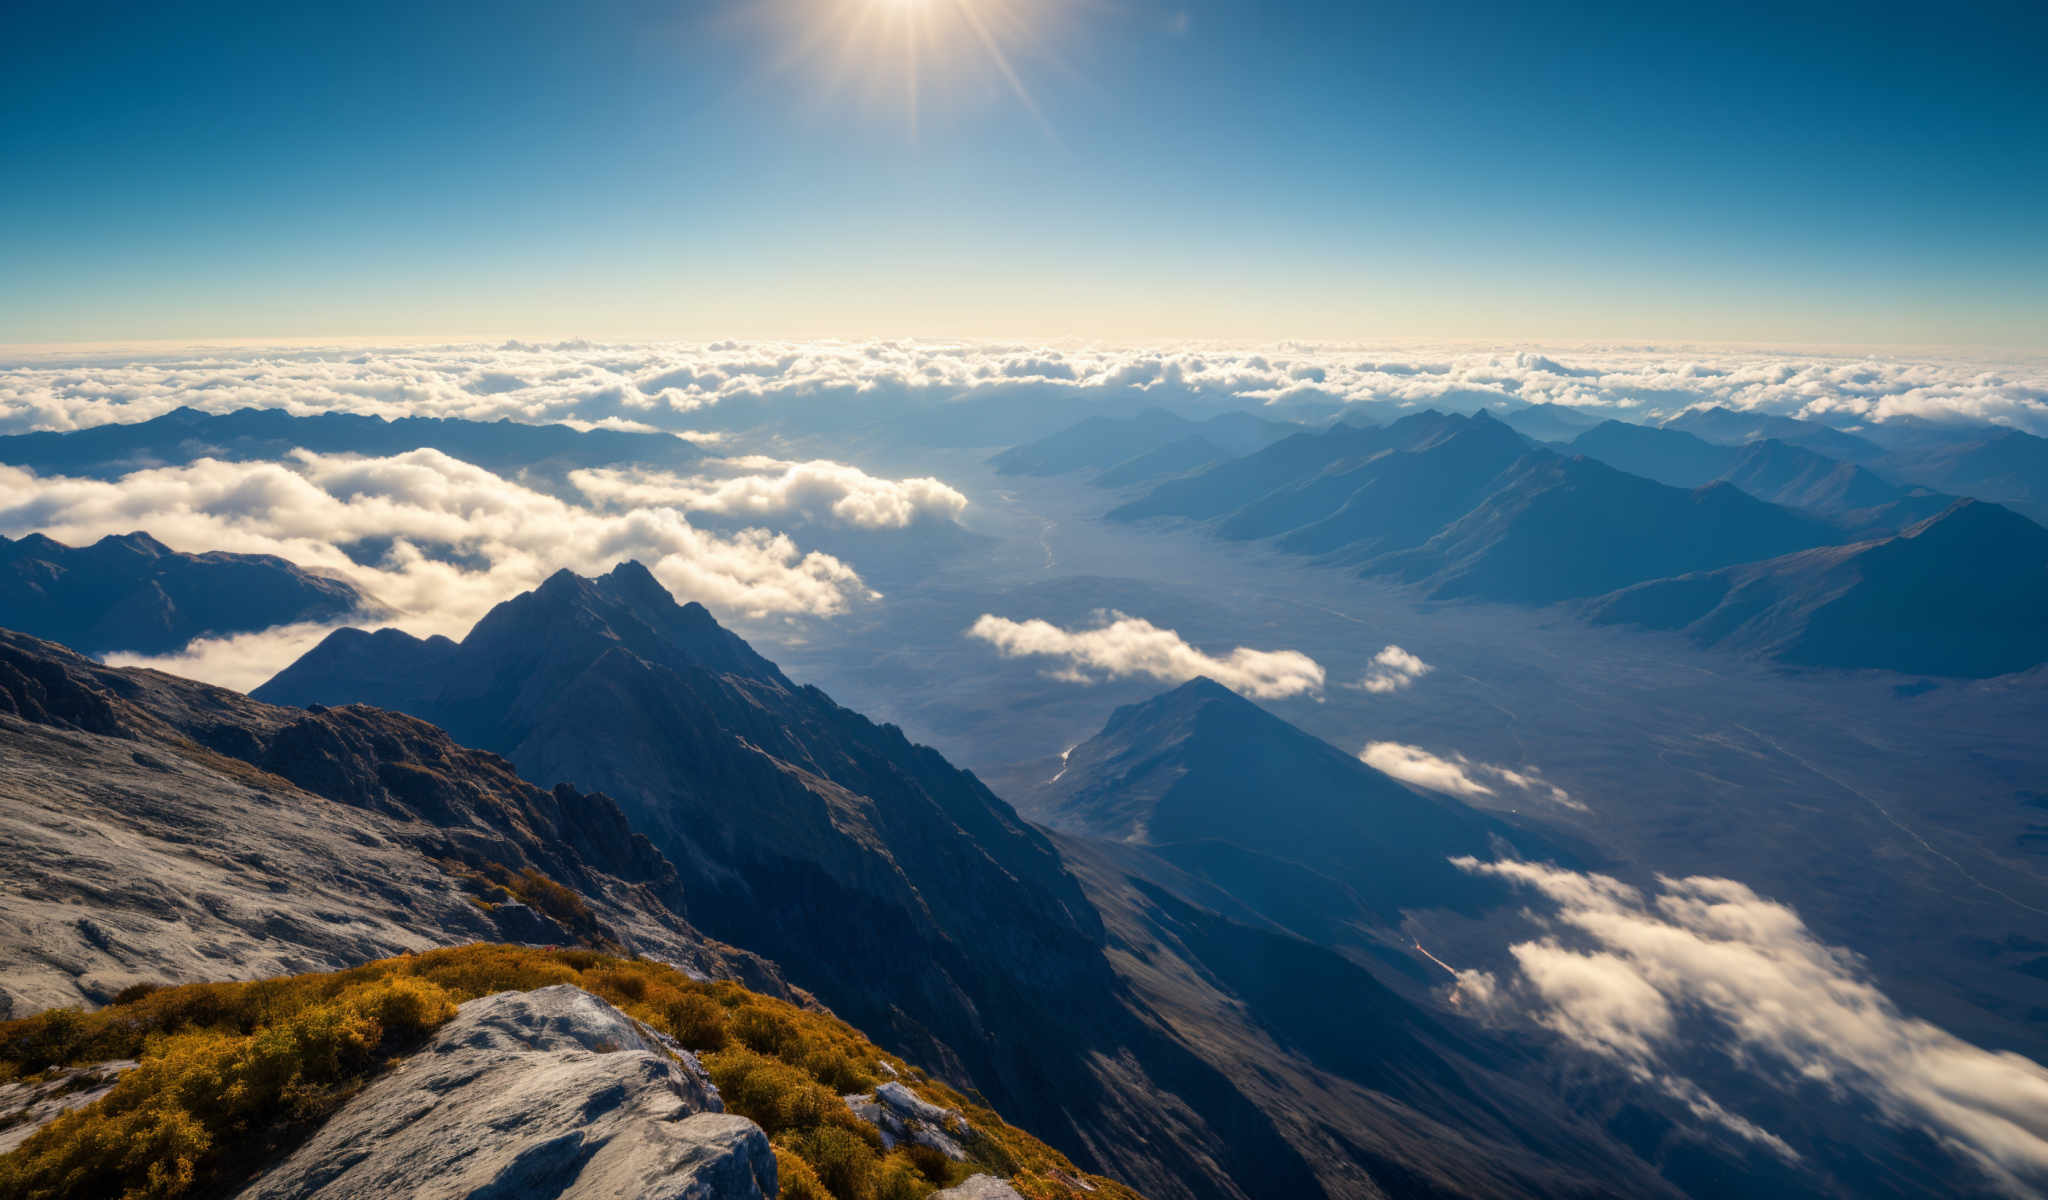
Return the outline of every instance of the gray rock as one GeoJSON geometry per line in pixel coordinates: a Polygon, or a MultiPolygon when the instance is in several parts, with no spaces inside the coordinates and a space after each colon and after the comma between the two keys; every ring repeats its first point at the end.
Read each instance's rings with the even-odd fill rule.
{"type": "Polygon", "coordinates": [[[54,1071],[44,1078],[18,1081],[0,1086],[0,1156],[15,1149],[40,1127],[64,1113],[91,1103],[106,1095],[124,1072],[138,1064],[133,1060],[117,1060],[77,1068],[54,1071]]]}
{"type": "Polygon", "coordinates": [[[406,1198],[410,1200],[634,1197],[643,1200],[769,1200],[778,1190],[774,1156],[764,1132],[749,1120],[719,1112],[716,1094],[696,1070],[670,1053],[666,1040],[581,988],[560,985],[524,993],[501,993],[467,1003],[427,1046],[345,1105],[305,1145],[241,1193],[245,1200],[406,1198]]]}
{"type": "Polygon", "coordinates": [[[988,1174],[977,1174],[953,1187],[933,1193],[931,1200],[1024,1200],[1009,1183],[988,1174]]]}
{"type": "Polygon", "coordinates": [[[899,1142],[909,1142],[937,1150],[955,1161],[965,1161],[968,1155],[954,1135],[972,1134],[972,1127],[960,1113],[925,1101],[899,1082],[887,1082],[879,1086],[873,1094],[855,1094],[841,1097],[853,1113],[876,1128],[881,1135],[885,1149],[893,1149],[899,1142]]]}

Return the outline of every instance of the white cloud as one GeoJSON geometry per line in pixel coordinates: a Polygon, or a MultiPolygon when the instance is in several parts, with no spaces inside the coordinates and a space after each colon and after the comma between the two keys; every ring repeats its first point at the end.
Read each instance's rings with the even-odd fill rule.
{"type": "Polygon", "coordinates": [[[1486,863],[1461,857],[1458,867],[1525,887],[1550,901],[1547,935],[1511,947],[1518,975],[1506,984],[1491,978],[1459,991],[1500,1013],[1510,988],[1538,1021],[1587,1050],[1612,1059],[1686,1103],[1696,1113],[1760,1141],[1771,1136],[1722,1107],[1694,1084],[1672,1073],[1668,1061],[1704,1024],[1732,1064],[1796,1095],[1804,1089],[1861,1096],[1893,1122],[1925,1129],[2017,1195],[2048,1185],[2048,1069],[2016,1053],[1988,1051],[1897,1010],[1850,953],[1819,941],[1790,908],[1763,898],[1736,881],[1713,877],[1659,878],[1653,895],[1605,876],[1516,861],[1486,863]]]}
{"type": "Polygon", "coordinates": [[[1431,666],[1420,658],[1396,645],[1388,645],[1374,657],[1366,673],[1354,687],[1372,694],[1389,694],[1405,689],[1431,670],[1431,666]]]}
{"type": "Polygon", "coordinates": [[[989,642],[1005,657],[1045,657],[1062,661],[1060,676],[1078,682],[1094,682],[1098,678],[1147,677],[1178,684],[1203,675],[1248,696],[1271,699],[1322,693],[1325,669],[1306,654],[1293,650],[1262,651],[1239,646],[1220,658],[1197,650],[1173,631],[1121,613],[1108,613],[1100,627],[1069,632],[1041,619],[1015,621],[984,613],[967,631],[968,636],[989,642]]]}
{"type": "Polygon", "coordinates": [[[1415,786],[1466,798],[1493,797],[1503,787],[1580,812],[1590,811],[1587,805],[1575,799],[1564,789],[1543,778],[1539,769],[1526,765],[1518,769],[1477,761],[1453,752],[1446,758],[1414,745],[1385,741],[1367,743],[1358,757],[1370,767],[1415,786]]]}
{"type": "Polygon", "coordinates": [[[1376,402],[1417,407],[1546,402],[1631,415],[1674,412],[1703,403],[1857,424],[1906,416],[1997,422],[2048,434],[2048,361],[1747,350],[1679,345],[1556,347],[1541,353],[1512,347],[1355,345],[1084,347],[884,341],[599,345],[583,342],[381,348],[304,346],[131,357],[52,354],[24,356],[0,371],[0,432],[72,428],[153,417],[183,405],[214,412],[254,406],[294,411],[584,422],[611,427],[683,430],[732,409],[816,413],[841,421],[858,406],[874,412],[905,405],[936,410],[979,399],[997,405],[1069,403],[1074,413],[1119,402],[1225,407],[1293,401],[1376,402]]]}
{"type": "Polygon", "coordinates": [[[590,469],[571,472],[570,483],[593,501],[609,507],[664,505],[752,520],[798,516],[868,530],[905,528],[923,521],[956,521],[967,505],[966,497],[937,478],[926,477],[892,480],[872,476],[851,465],[824,460],[788,463],[753,456],[719,461],[718,465],[759,472],[721,479],[702,474],[686,476],[644,469],[590,469]]]}
{"type": "Polygon", "coordinates": [[[282,668],[301,657],[341,625],[322,623],[298,623],[240,635],[196,639],[175,653],[154,656],[129,653],[105,654],[104,661],[110,666],[149,668],[246,692],[264,683],[282,668]]]}
{"type": "MultiPolygon", "coordinates": [[[[224,463],[212,460],[135,472],[112,481],[56,477],[0,466],[0,533],[40,532],[73,545],[142,528],[177,550],[274,554],[349,582],[397,614],[392,623],[416,633],[461,634],[491,606],[566,567],[589,575],[637,558],[675,593],[726,613],[760,616],[784,614],[833,615],[872,595],[852,567],[829,555],[802,551],[788,536],[757,529],[722,535],[693,527],[682,510],[664,506],[605,513],[564,502],[428,448],[381,459],[297,452],[285,462],[224,463]]],[[[221,669],[221,680],[244,678],[253,654],[266,646],[282,654],[290,638],[274,638],[193,649],[194,669],[221,669]]]]}

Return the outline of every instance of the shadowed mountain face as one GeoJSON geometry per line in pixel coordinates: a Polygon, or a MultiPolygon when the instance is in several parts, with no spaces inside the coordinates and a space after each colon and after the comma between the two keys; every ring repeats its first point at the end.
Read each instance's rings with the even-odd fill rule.
{"type": "MultiPolygon", "coordinates": [[[[1205,1014],[1197,1025],[1164,1020],[1129,974],[1131,960],[1050,840],[943,758],[789,680],[695,605],[677,605],[641,567],[629,563],[596,581],[565,574],[493,611],[460,643],[432,646],[392,634],[338,633],[258,692],[268,700],[329,703],[351,695],[410,710],[508,755],[529,778],[573,778],[612,793],[680,870],[691,921],[714,936],[765,954],[837,1011],[1003,1102],[1072,1152],[1160,1197],[1372,1195],[1363,1173],[1413,1195],[1467,1190],[1450,1182],[1471,1174],[1481,1195],[1639,1194],[1656,1180],[1600,1132],[1533,1105],[1515,1109],[1523,1129],[1510,1144],[1439,1136],[1485,1109],[1486,1056],[1455,1037],[1381,1038],[1382,1023],[1327,1025],[1318,1037],[1342,1036],[1344,1057],[1329,1069],[1292,1041],[1300,1016],[1253,986],[1260,938],[1295,939],[1276,930],[1251,938],[1218,927],[1154,960],[1173,974],[1212,979],[1204,955],[1229,954],[1235,983],[1172,992],[1205,1014]],[[1305,1086],[1276,1094],[1236,1053],[1263,1045],[1305,1086]],[[1388,1116],[1367,1149],[1356,1128],[1367,1110],[1388,1116]]],[[[1436,1028],[1407,1002],[1380,988],[1371,1003],[1403,1027],[1436,1028]]],[[[1129,917],[1135,932],[1180,910],[1147,901],[1129,917]]],[[[1130,884],[1108,881],[1103,894],[1131,898],[1130,884]]]]}
{"type": "Polygon", "coordinates": [[[1467,908],[1496,895],[1492,886],[1448,865],[1458,855],[1492,856],[1496,841],[1522,840],[1532,851],[1538,843],[1448,798],[1413,790],[1208,679],[1197,679],[1151,700],[1117,710],[1098,735],[1069,752],[1062,772],[1033,799],[1033,812],[1057,828],[1082,836],[1149,848],[1280,924],[1318,941],[1321,927],[1353,918],[1392,924],[1403,907],[1467,908]]]}
{"type": "Polygon", "coordinates": [[[278,557],[214,552],[190,555],[177,552],[139,531],[74,548],[35,533],[14,541],[0,536],[0,625],[64,643],[91,654],[125,651],[155,655],[176,650],[196,637],[249,632],[295,622],[335,620],[364,607],[364,598],[347,583],[316,576],[278,557]]]}
{"type": "Polygon", "coordinates": [[[336,412],[299,417],[279,409],[243,409],[220,415],[182,408],[146,421],[63,432],[40,432],[0,437],[0,462],[27,467],[41,473],[110,478],[148,467],[182,465],[206,457],[230,461],[279,460],[296,450],[385,456],[428,447],[501,474],[530,468],[547,472],[626,463],[678,467],[700,460],[705,453],[688,441],[666,434],[603,429],[582,431],[563,425],[528,425],[505,420],[486,422],[449,418],[402,417],[396,420],[336,412]]]}
{"type": "Polygon", "coordinates": [[[1887,474],[1951,494],[1962,495],[2006,505],[2036,521],[2048,521],[2048,439],[2017,430],[1999,429],[1912,449],[1901,449],[1880,466],[1887,474]]]}
{"type": "Polygon", "coordinates": [[[1853,536],[1897,532],[1947,508],[1955,498],[1892,483],[1870,469],[1779,438],[1760,438],[1732,445],[1711,442],[1678,429],[1608,421],[1572,440],[1569,449],[1621,470],[1676,487],[1692,488],[1724,481],[1759,499],[1828,517],[1853,536]]]}
{"type": "Polygon", "coordinates": [[[519,778],[501,757],[461,747],[420,719],[363,707],[309,711],[272,707],[233,692],[154,672],[103,667],[51,643],[0,630],[0,926],[10,968],[0,992],[0,1016],[82,1000],[101,1001],[135,981],[186,981],[346,966],[391,953],[477,940],[601,944],[653,955],[775,991],[786,991],[771,967],[703,938],[682,917],[677,872],[609,799],[562,785],[547,792],[519,778]]]}
{"type": "Polygon", "coordinates": [[[1296,435],[1258,452],[1167,483],[1108,514],[1117,521],[1167,516],[1206,522],[1219,536],[1271,540],[1279,548],[1415,583],[1431,598],[1540,604],[1601,593],[1633,582],[1767,557],[1840,540],[1844,534],[1824,521],[1757,500],[1724,483],[1688,490],[1666,486],[1585,458],[1567,458],[1539,448],[1485,412],[1469,417],[1427,411],[1375,430],[1338,426],[1321,433],[1296,435]]]}
{"type": "Polygon", "coordinates": [[[1882,669],[1944,676],[1985,677],[2023,670],[2048,660],[2048,531],[1997,505],[1964,501],[1897,536],[1851,546],[1821,549],[1718,571],[1642,584],[1593,601],[1587,608],[1592,621],[1684,631],[1697,643],[1761,654],[1798,666],[1882,669]]]}

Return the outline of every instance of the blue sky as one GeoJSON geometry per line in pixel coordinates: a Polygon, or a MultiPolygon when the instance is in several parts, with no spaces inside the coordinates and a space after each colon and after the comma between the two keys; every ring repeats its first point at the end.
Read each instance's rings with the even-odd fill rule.
{"type": "Polygon", "coordinates": [[[332,7],[25,5],[11,14],[0,86],[0,228],[0,342],[311,336],[936,336],[1121,339],[1645,338],[1796,342],[2048,344],[2048,20],[2039,4],[1705,6],[1158,2],[1154,0],[842,0],[332,7]],[[1014,86],[972,29],[979,23],[1010,66],[1014,86]],[[903,98],[911,64],[920,82],[915,120],[903,98]],[[911,28],[929,31],[913,58],[901,50],[911,28]]]}

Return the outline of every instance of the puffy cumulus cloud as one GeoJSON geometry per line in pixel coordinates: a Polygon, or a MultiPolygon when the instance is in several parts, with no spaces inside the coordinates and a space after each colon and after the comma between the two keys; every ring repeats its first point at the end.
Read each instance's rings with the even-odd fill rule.
{"type": "Polygon", "coordinates": [[[1705,1035],[1735,1066],[1793,1094],[1812,1088],[1863,1098],[1896,1124],[1923,1128],[2016,1194],[2035,1194],[2048,1183],[2048,1069],[2016,1053],[1988,1051],[1898,1010],[1848,952],[1820,941],[1791,910],[1728,878],[1658,878],[1654,895],[1608,877],[1518,861],[1482,862],[1469,857],[1452,860],[1465,871],[1505,880],[1545,899],[1543,936],[1511,947],[1515,968],[1509,979],[1458,980],[1460,996],[1500,1012],[1515,1004],[1569,1041],[1624,1066],[1687,1105],[1697,1115],[1790,1154],[1784,1143],[1720,1105],[1669,1063],[1705,1035]]]}
{"type": "Polygon", "coordinates": [[[1363,677],[1354,687],[1372,694],[1389,694],[1405,689],[1431,670],[1431,666],[1420,658],[1391,643],[1375,655],[1363,677]]]}
{"type": "Polygon", "coordinates": [[[1418,408],[1548,402],[1644,418],[1708,403],[1813,418],[1850,426],[1902,417],[1990,421],[2048,433],[2048,361],[1742,350],[1685,346],[1581,346],[1543,350],[1473,346],[1351,345],[1080,347],[930,342],[735,342],[610,345],[574,342],[375,348],[330,346],[159,354],[143,357],[29,355],[0,370],[0,432],[72,428],[152,417],[183,405],[216,412],[246,407],[603,424],[624,428],[712,428],[758,410],[812,408],[822,419],[842,420],[861,403],[904,402],[942,409],[979,398],[998,403],[1068,397],[1078,405],[1147,404],[1229,407],[1263,404],[1368,402],[1418,408]]]}
{"type": "Polygon", "coordinates": [[[664,505],[752,520],[799,516],[869,530],[905,528],[927,520],[956,521],[967,505],[966,497],[937,478],[926,477],[892,480],[872,476],[851,465],[824,460],[788,462],[748,455],[714,463],[748,473],[722,478],[633,469],[590,469],[571,472],[569,481],[589,499],[606,506],[664,505]]]}
{"type": "Polygon", "coordinates": [[[1107,613],[1097,628],[1068,631],[1038,618],[1019,622],[984,613],[967,631],[967,636],[988,642],[1005,657],[1041,657],[1059,660],[1058,677],[1078,682],[1094,682],[1102,678],[1147,677],[1178,684],[1203,675],[1245,695],[1270,699],[1306,695],[1319,696],[1324,686],[1325,669],[1309,656],[1294,650],[1268,651],[1239,647],[1218,658],[1191,646],[1174,631],[1122,613],[1107,613]]]}
{"type": "MultiPolygon", "coordinates": [[[[276,554],[308,568],[346,580],[395,613],[394,623],[418,633],[460,634],[493,604],[538,584],[560,567],[596,574],[627,558],[639,559],[675,593],[733,614],[829,616],[873,595],[850,566],[828,555],[803,551],[786,535],[755,529],[725,535],[693,527],[678,507],[644,507],[613,513],[577,506],[426,448],[383,459],[298,452],[284,462],[227,463],[206,459],[188,465],[138,471],[111,481],[55,477],[0,466],[0,532],[38,531],[74,545],[142,527],[176,549],[276,554]]],[[[266,646],[282,654],[291,637],[281,631],[275,638],[188,650],[195,669],[248,659],[266,646]]]]}
{"type": "Polygon", "coordinates": [[[1579,812],[1591,811],[1588,806],[1572,797],[1566,790],[1546,780],[1537,768],[1525,765],[1519,769],[1477,761],[1455,752],[1443,757],[1414,745],[1385,741],[1369,742],[1358,755],[1361,761],[1379,771],[1416,786],[1464,798],[1495,797],[1502,787],[1579,812]]]}

